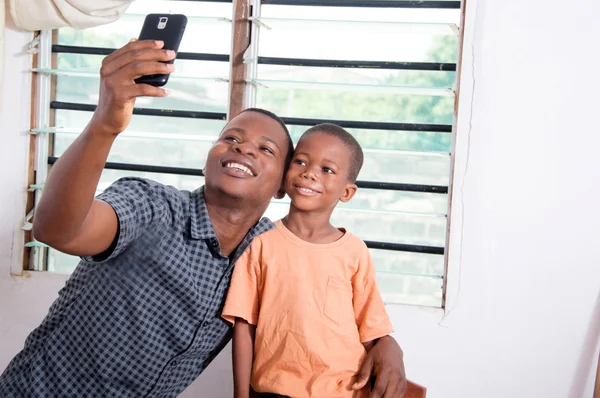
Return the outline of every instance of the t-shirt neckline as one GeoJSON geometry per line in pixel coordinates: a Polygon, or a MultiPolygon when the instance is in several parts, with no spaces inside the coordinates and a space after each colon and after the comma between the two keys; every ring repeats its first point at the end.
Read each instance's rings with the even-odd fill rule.
{"type": "Polygon", "coordinates": [[[313,249],[328,249],[340,246],[347,242],[351,238],[351,233],[347,231],[343,228],[338,228],[343,234],[340,238],[335,241],[328,243],[319,244],[306,241],[300,238],[293,233],[286,227],[281,219],[274,223],[277,230],[281,232],[283,236],[284,236],[293,243],[299,246],[305,247],[309,247],[313,249]]]}

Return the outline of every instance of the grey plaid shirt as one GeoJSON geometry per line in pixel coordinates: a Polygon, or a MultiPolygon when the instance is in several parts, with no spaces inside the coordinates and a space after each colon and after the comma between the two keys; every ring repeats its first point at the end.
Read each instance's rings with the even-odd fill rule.
{"type": "Polygon", "coordinates": [[[109,203],[116,211],[119,221],[119,235],[110,254],[104,258],[84,258],[61,291],[42,324],[28,336],[24,348],[11,362],[0,378],[0,397],[175,397],[193,382],[230,339],[230,326],[219,316],[229,284],[233,264],[255,236],[272,228],[272,223],[265,217],[251,229],[231,258],[221,255],[219,244],[208,215],[202,188],[192,192],[182,191],[147,180],[135,178],[123,178],[108,188],[99,198],[109,203]]]}

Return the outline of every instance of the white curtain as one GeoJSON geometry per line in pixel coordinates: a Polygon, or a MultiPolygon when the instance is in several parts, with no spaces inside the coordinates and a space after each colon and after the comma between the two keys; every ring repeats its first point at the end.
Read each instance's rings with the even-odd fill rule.
{"type": "Polygon", "coordinates": [[[16,26],[22,29],[31,31],[56,28],[67,26],[79,29],[100,25],[116,21],[133,0],[9,0],[11,16],[16,26]]]}
{"type": "Polygon", "coordinates": [[[81,29],[109,23],[117,20],[128,7],[133,0],[0,0],[0,91],[1,93],[4,64],[5,45],[4,40],[6,19],[10,16],[4,14],[7,7],[14,24],[18,28],[29,31],[52,29],[68,26],[77,29],[81,29]]]}

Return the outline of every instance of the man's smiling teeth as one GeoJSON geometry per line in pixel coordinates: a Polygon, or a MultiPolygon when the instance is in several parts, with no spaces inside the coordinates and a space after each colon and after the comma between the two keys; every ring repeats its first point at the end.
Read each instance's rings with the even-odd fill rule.
{"type": "Polygon", "coordinates": [[[254,176],[254,175],[251,170],[247,167],[243,165],[236,163],[227,163],[225,167],[237,169],[243,171],[252,176],[254,176]]]}

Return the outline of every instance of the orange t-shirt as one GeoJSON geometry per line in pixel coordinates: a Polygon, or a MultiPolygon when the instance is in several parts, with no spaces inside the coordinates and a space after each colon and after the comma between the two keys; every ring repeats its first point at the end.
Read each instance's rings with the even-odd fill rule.
{"type": "Polygon", "coordinates": [[[335,242],[327,244],[315,244],[300,240],[278,220],[273,229],[256,237],[249,248],[235,264],[230,287],[223,311],[223,317],[233,323],[236,316],[256,326],[256,333],[252,374],[252,387],[259,392],[268,392],[297,397],[333,398],[338,397],[368,397],[367,388],[357,394],[350,389],[365,354],[362,342],[368,342],[393,332],[392,327],[375,280],[375,268],[367,248],[362,240],[348,232],[335,242]]]}

